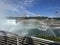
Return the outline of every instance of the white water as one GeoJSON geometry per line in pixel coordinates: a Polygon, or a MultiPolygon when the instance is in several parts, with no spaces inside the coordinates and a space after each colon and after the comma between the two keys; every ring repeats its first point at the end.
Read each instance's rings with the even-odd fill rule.
{"type": "Polygon", "coordinates": [[[0,30],[4,31],[8,31],[14,26],[12,21],[10,24],[9,21],[5,18],[7,17],[0,17],[0,30]]]}
{"type": "MultiPolygon", "coordinates": [[[[40,30],[41,31],[45,31],[50,27],[48,26],[43,22],[38,20],[33,19],[35,20],[30,19],[32,20],[28,19],[30,20],[25,20],[21,21],[17,24],[10,30],[8,31],[14,33],[15,33],[19,35],[24,36],[28,35],[30,33],[30,29],[32,31],[32,29],[38,29],[37,31],[40,30]]],[[[54,36],[56,35],[52,32],[52,33],[54,36]]],[[[34,32],[36,30],[33,31],[34,32]]],[[[35,32],[37,33],[39,32],[35,32]]],[[[51,31],[50,30],[50,32],[51,32],[51,31]]],[[[33,37],[33,34],[32,35],[33,37]]]]}

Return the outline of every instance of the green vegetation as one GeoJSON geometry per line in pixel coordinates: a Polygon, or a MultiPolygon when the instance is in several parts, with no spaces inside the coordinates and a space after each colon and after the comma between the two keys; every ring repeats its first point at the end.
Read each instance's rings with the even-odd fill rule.
{"type": "Polygon", "coordinates": [[[60,42],[60,38],[59,37],[49,36],[39,35],[41,36],[37,36],[37,37],[50,40],[60,42]]]}

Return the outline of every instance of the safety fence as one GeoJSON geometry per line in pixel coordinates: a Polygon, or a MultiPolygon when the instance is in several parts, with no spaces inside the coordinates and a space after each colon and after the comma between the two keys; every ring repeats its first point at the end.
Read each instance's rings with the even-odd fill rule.
{"type": "Polygon", "coordinates": [[[53,43],[55,42],[53,41],[48,40],[35,37],[25,37],[27,36],[21,37],[15,34],[9,33],[2,31],[0,31],[0,45],[58,45],[53,43]]]}

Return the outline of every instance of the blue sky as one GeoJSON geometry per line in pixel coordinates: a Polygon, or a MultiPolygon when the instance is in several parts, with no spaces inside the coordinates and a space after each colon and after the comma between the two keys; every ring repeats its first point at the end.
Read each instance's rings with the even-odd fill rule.
{"type": "Polygon", "coordinates": [[[1,15],[6,16],[23,16],[25,14],[30,16],[34,16],[39,13],[42,17],[43,16],[54,17],[58,15],[59,17],[60,13],[59,15],[60,11],[60,0],[0,0],[0,16],[3,16],[1,15]],[[57,14],[54,12],[58,11],[58,13],[57,14]]]}

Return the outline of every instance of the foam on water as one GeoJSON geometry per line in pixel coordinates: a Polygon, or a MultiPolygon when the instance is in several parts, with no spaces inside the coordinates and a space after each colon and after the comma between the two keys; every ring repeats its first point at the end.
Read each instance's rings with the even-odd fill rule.
{"type": "MultiPolygon", "coordinates": [[[[44,22],[37,20],[39,21],[35,20],[24,20],[22,21],[17,24],[10,30],[8,31],[11,32],[15,33],[19,35],[25,36],[29,34],[30,35],[29,33],[32,32],[34,33],[35,29],[36,29],[36,31],[40,30],[38,31],[45,31],[49,28],[51,27],[47,26],[44,22]],[[34,30],[34,31],[33,31],[33,30],[34,30]]],[[[37,32],[35,32],[35,33],[39,33],[37,32]]],[[[52,33],[55,35],[53,32],[52,33]]],[[[31,35],[33,36],[33,34],[31,35]]],[[[50,32],[51,32],[51,31],[50,30],[50,32]]],[[[36,34],[34,34],[34,35],[35,35],[36,34]]]]}

